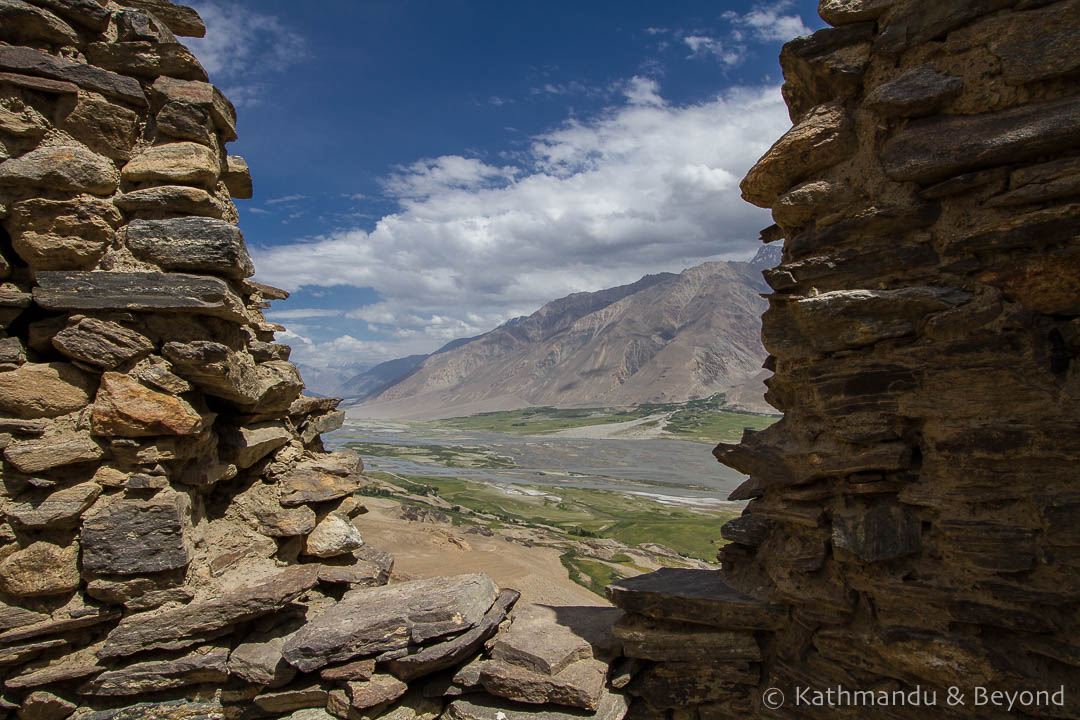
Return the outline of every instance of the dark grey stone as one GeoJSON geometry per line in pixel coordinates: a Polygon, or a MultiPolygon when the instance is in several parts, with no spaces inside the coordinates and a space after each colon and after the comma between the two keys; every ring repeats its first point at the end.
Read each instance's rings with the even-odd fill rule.
{"type": "Polygon", "coordinates": [[[120,500],[85,518],[82,528],[82,562],[84,570],[105,574],[134,575],[183,568],[190,562],[192,551],[186,536],[185,496],[176,494],[168,498],[145,500],[120,500]]]}
{"type": "Polygon", "coordinates": [[[80,63],[68,60],[26,47],[2,45],[0,49],[0,69],[11,72],[35,75],[55,80],[66,81],[140,107],[147,106],[146,97],[138,81],[133,78],[121,75],[84,63],[80,63]]]}
{"type": "Polygon", "coordinates": [[[154,344],[144,336],[115,322],[102,320],[95,318],[83,318],[76,323],[69,326],[55,335],[52,340],[52,345],[66,356],[106,369],[111,369],[123,363],[154,351],[154,344]]]}
{"type": "Polygon", "coordinates": [[[946,101],[959,95],[963,89],[963,79],[937,72],[931,65],[924,65],[906,71],[895,80],[878,86],[867,95],[863,105],[887,116],[910,117],[932,113],[943,105],[946,101]]]}
{"type": "Polygon", "coordinates": [[[227,222],[207,217],[186,217],[163,220],[134,220],[126,227],[126,245],[136,257],[158,265],[166,270],[206,272],[239,278],[252,276],[254,269],[243,236],[238,227],[227,222]]]}
{"type": "Polygon", "coordinates": [[[834,548],[852,553],[861,560],[868,563],[883,561],[918,552],[921,547],[921,526],[918,516],[903,508],[892,505],[883,505],[857,515],[833,517],[832,541],[834,548]]]}

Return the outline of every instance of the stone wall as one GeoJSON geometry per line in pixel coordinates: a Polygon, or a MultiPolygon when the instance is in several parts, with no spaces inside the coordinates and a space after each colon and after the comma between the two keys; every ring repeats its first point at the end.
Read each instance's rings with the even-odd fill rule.
{"type": "Polygon", "coordinates": [[[773,375],[766,398],[786,415],[778,424],[715,450],[718,460],[752,476],[732,497],[750,501],[743,515],[725,526],[721,574],[681,571],[620,582],[609,589],[639,643],[625,653],[656,661],[647,671],[655,680],[639,688],[643,716],[690,718],[781,717],[1080,717],[1080,362],[1080,2],[1033,0],[822,0],[819,13],[833,26],[787,44],[781,55],[792,127],[749,172],[741,185],[746,200],[772,210],[776,225],[762,233],[766,243],[785,238],[781,265],[764,273],[772,289],[762,331],[773,375]],[[888,691],[887,708],[794,706],[797,688],[888,691]],[[973,706],[978,686],[1007,692],[1065,689],[1063,695],[1013,707],[973,706]],[[904,707],[891,692],[937,691],[935,707],[904,707]],[[785,708],[771,711],[762,696],[772,686],[786,693],[785,708]],[[689,646],[716,647],[711,664],[689,646]],[[964,694],[966,703],[948,705],[950,685],[964,694]],[[662,642],[675,633],[689,642],[662,642]]]}

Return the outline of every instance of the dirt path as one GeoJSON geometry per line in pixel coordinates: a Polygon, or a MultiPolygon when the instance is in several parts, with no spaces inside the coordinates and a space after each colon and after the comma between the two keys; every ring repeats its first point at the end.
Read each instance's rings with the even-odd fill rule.
{"type": "Polygon", "coordinates": [[[473,572],[484,572],[491,576],[500,587],[511,587],[522,592],[524,602],[570,605],[607,605],[606,600],[573,583],[559,560],[560,554],[557,550],[541,547],[524,547],[516,543],[508,542],[499,535],[492,537],[466,533],[463,528],[441,523],[408,522],[399,517],[399,504],[393,500],[368,496],[363,500],[370,512],[356,518],[355,524],[360,529],[366,544],[395,556],[395,578],[408,579],[473,572]]]}

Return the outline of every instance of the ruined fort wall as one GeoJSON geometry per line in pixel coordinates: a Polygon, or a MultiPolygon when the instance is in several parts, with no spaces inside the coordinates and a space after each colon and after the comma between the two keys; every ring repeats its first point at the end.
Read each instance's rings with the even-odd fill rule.
{"type": "Polygon", "coordinates": [[[782,263],[764,274],[772,289],[762,330],[773,375],[766,398],[786,416],[774,426],[715,449],[718,460],[752,476],[733,497],[750,500],[743,516],[725,526],[721,577],[681,586],[674,570],[666,583],[629,580],[610,589],[616,602],[639,618],[706,619],[697,631],[705,638],[724,628],[740,635],[742,652],[697,673],[673,654],[649,670],[658,679],[640,693],[652,712],[672,708],[706,717],[1080,717],[1080,471],[1080,83],[1080,2],[822,0],[820,14],[833,26],[787,44],[780,56],[792,126],[749,172],[741,185],[746,200],[772,210],[776,225],[762,234],[766,242],[784,239],[782,263]],[[799,689],[937,690],[935,707],[792,707],[799,689]],[[977,686],[1010,692],[1065,689],[1063,707],[1054,702],[1005,708],[972,704],[977,686]],[[786,693],[787,706],[774,712],[761,697],[772,686],[786,693]],[[950,685],[966,696],[966,704],[948,705],[950,685]]]}

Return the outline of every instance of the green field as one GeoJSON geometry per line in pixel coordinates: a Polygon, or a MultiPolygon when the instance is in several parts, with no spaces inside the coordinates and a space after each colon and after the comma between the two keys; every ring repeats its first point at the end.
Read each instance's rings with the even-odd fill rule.
{"type": "MultiPolygon", "coordinates": [[[[729,510],[672,506],[647,498],[600,490],[531,485],[527,486],[493,485],[456,478],[428,476],[393,476],[373,471],[367,475],[400,485],[412,483],[406,489],[413,494],[436,495],[456,507],[494,516],[500,524],[544,525],[573,537],[610,537],[629,544],[652,542],[663,544],[689,557],[714,562],[720,544],[720,525],[739,514],[729,510]]],[[[459,512],[450,512],[459,519],[468,518],[459,512]]]]}
{"type": "Polygon", "coordinates": [[[422,423],[432,427],[474,431],[489,431],[523,435],[540,434],[575,428],[625,422],[659,416],[637,427],[642,430],[661,426],[663,436],[713,444],[720,442],[739,442],[745,428],[760,430],[774,423],[780,416],[748,413],[725,408],[724,394],[717,394],[707,398],[680,403],[645,404],[630,408],[597,408],[559,409],[551,407],[534,407],[508,411],[492,412],[422,423]]]}
{"type": "Polygon", "coordinates": [[[426,444],[404,445],[353,441],[344,445],[365,457],[387,457],[402,458],[418,462],[453,468],[475,468],[492,469],[517,467],[512,459],[482,447],[426,444]]]}

